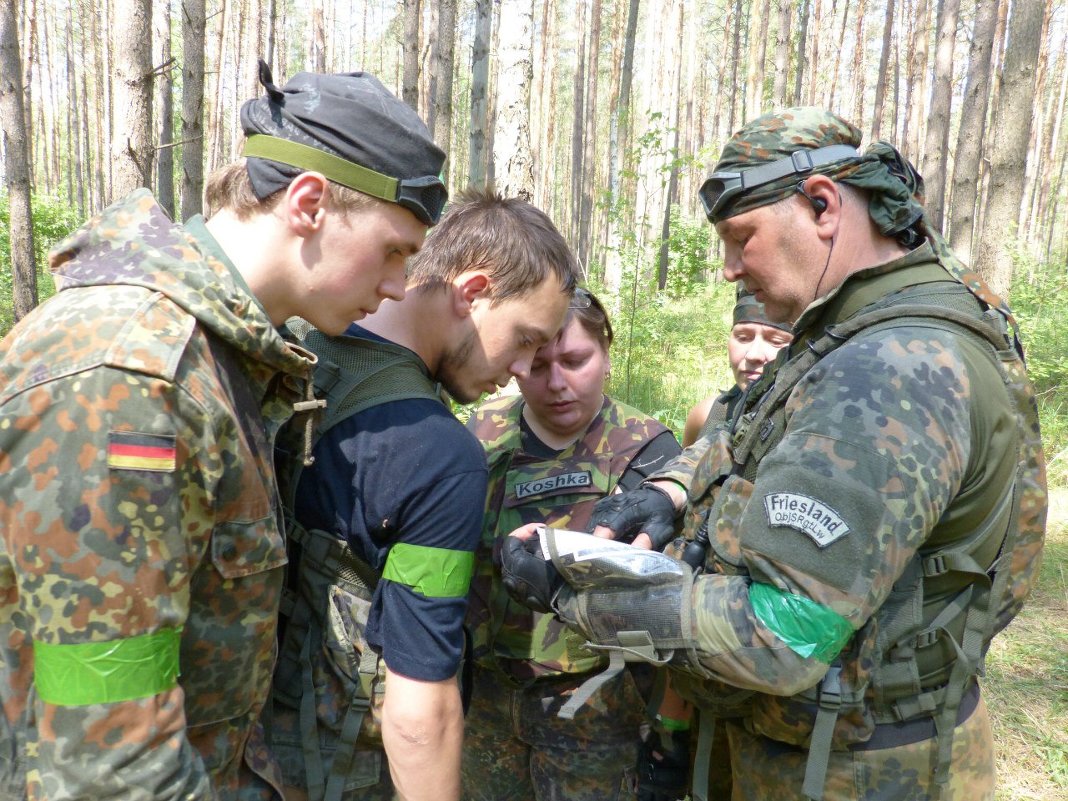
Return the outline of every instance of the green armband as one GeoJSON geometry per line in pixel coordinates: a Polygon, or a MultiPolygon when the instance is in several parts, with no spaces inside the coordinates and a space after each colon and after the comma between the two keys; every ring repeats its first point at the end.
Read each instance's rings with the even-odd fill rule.
{"type": "Polygon", "coordinates": [[[783,591],[772,585],[763,583],[753,583],[749,589],[750,601],[755,614],[762,624],[783,641],[796,653],[803,658],[814,658],[828,665],[838,655],[853,633],[852,627],[847,620],[829,608],[802,596],[783,591]]]}
{"type": "Polygon", "coordinates": [[[104,642],[92,642],[73,644],[56,644],[34,641],[34,678],[39,697],[47,703],[63,706],[75,706],[112,703],[149,697],[174,688],[179,674],[179,652],[181,627],[162,629],[154,633],[104,642]]]}
{"type": "Polygon", "coordinates": [[[474,568],[475,556],[473,552],[461,551],[402,543],[397,543],[389,551],[383,572],[383,578],[409,587],[427,597],[462,597],[467,595],[474,568]]]}
{"type": "Polygon", "coordinates": [[[690,729],[691,725],[689,720],[680,720],[668,717],[658,714],[657,719],[664,730],[671,731],[685,731],[690,729]]]}

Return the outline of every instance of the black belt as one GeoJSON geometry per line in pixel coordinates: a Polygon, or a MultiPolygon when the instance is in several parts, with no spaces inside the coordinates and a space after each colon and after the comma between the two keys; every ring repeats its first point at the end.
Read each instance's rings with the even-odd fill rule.
{"type": "MultiPolygon", "coordinates": [[[[849,750],[854,751],[877,750],[910,744],[934,738],[936,734],[936,725],[933,717],[924,716],[907,721],[876,724],[872,735],[867,741],[848,746],[849,750]]],[[[959,726],[970,717],[977,707],[980,696],[979,684],[973,681],[970,688],[963,694],[958,711],[955,726],[959,726]]]]}

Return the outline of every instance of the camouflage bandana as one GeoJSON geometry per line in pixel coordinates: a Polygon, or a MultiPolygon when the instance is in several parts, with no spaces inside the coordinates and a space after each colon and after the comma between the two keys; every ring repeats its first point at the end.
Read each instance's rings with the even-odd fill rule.
{"type": "MultiPolygon", "coordinates": [[[[797,192],[800,182],[810,175],[820,174],[867,191],[870,195],[869,214],[883,235],[899,239],[909,247],[919,243],[920,235],[913,227],[923,216],[923,180],[913,166],[890,144],[880,141],[868,147],[863,154],[797,171],[741,194],[709,218],[714,223],[761,206],[779,201],[797,192]]],[[[861,130],[842,118],[822,109],[805,107],[789,109],[757,118],[738,131],[725,146],[714,173],[736,173],[791,157],[795,152],[844,145],[857,148],[861,140],[861,130]]]]}
{"type": "Polygon", "coordinates": [[[738,294],[736,304],[734,308],[732,326],[741,323],[754,323],[775,328],[787,332],[792,332],[792,324],[772,321],[767,317],[764,305],[757,300],[755,296],[743,289],[738,294]]]}

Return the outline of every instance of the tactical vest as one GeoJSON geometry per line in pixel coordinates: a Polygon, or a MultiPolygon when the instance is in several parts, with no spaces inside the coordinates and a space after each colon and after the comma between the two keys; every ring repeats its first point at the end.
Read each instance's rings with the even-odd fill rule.
{"type": "Polygon", "coordinates": [[[588,522],[595,502],[615,490],[616,485],[635,455],[653,438],[669,429],[637,410],[606,397],[601,410],[582,437],[558,455],[546,458],[523,453],[521,442],[520,417],[524,405],[521,399],[513,397],[490,402],[480,409],[468,424],[487,451],[490,480],[485,527],[473,587],[469,620],[475,628],[475,661],[484,667],[501,667],[512,680],[526,681],[545,676],[586,673],[608,663],[605,657],[585,647],[586,639],[551,615],[536,613],[510,599],[493,567],[492,552],[501,538],[527,522],[582,530],[588,522]]]}
{"type": "MultiPolygon", "coordinates": [[[[384,688],[384,664],[363,638],[373,593],[382,574],[356,555],[335,533],[302,527],[294,517],[295,500],[304,461],[294,456],[279,461],[279,474],[286,524],[289,565],[281,610],[281,639],[273,688],[274,703],[298,712],[300,724],[299,741],[310,801],[338,801],[344,792],[377,783],[380,759],[353,759],[357,744],[381,750],[380,710],[384,688]],[[333,749],[334,758],[324,760],[323,752],[333,749]]],[[[313,378],[316,397],[326,399],[317,423],[310,417],[305,423],[315,426],[311,439],[316,443],[329,430],[358,412],[393,401],[422,398],[443,402],[440,387],[431,380],[424,365],[408,348],[350,336],[328,337],[302,322],[288,326],[319,359],[313,378]]]]}
{"type": "Polygon", "coordinates": [[[710,542],[705,569],[730,574],[746,574],[735,531],[749,498],[760,460],[780,442],[786,429],[786,402],[797,383],[823,358],[858,334],[906,326],[943,329],[978,344],[997,368],[1015,413],[1019,436],[1014,478],[976,530],[944,547],[921,547],[874,617],[858,631],[816,687],[791,699],[754,694],[744,712],[759,733],[810,750],[803,791],[809,798],[820,799],[830,751],[874,742],[879,725],[928,719],[934,721],[938,745],[937,782],[942,785],[948,776],[953,731],[964,699],[978,696],[974,684],[991,638],[1017,615],[1036,578],[1044,534],[1046,501],[1045,469],[1033,388],[1027,376],[1014,322],[1001,301],[973,276],[961,281],[961,270],[939,259],[969,292],[940,293],[935,306],[919,286],[903,290],[813,337],[786,361],[778,361],[773,379],[754,384],[729,424],[717,430],[719,447],[711,446],[698,463],[690,490],[690,508],[685,531],[689,539],[704,525],[710,542]],[[985,311],[980,316],[973,295],[985,311]]]}

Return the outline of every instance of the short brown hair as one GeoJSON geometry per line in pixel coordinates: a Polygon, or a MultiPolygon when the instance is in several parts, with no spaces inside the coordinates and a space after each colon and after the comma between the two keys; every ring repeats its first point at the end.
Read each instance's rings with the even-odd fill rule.
{"type": "Polygon", "coordinates": [[[580,265],[560,233],[545,213],[521,198],[505,198],[494,192],[468,189],[450,203],[441,221],[429,234],[423,247],[409,262],[409,286],[421,290],[441,287],[467,270],[484,269],[492,280],[491,297],[494,302],[523,294],[539,286],[551,275],[557,278],[564,292],[572,293],[580,275],[580,265]]]}
{"type": "MultiPolygon", "coordinates": [[[[257,213],[266,213],[273,209],[280,199],[283,189],[275,192],[261,200],[254,193],[243,157],[212,172],[205,181],[205,217],[224,209],[231,211],[240,219],[244,220],[257,213]]],[[[374,204],[385,202],[332,181],[328,181],[330,200],[343,215],[365,210],[374,204]]]]}
{"type": "Polygon", "coordinates": [[[605,352],[608,352],[613,341],[614,335],[607,311],[597,297],[587,289],[579,287],[575,291],[573,300],[568,313],[575,318],[589,335],[601,345],[605,352]]]}

